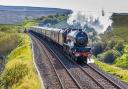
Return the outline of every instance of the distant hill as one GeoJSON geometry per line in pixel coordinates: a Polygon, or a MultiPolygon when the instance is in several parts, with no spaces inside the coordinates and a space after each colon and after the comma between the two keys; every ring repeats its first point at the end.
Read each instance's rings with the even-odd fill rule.
{"type": "Polygon", "coordinates": [[[118,27],[123,26],[128,27],[128,13],[114,13],[112,17],[113,22],[114,21],[113,25],[114,27],[118,27]]]}
{"type": "Polygon", "coordinates": [[[112,18],[113,22],[113,29],[112,33],[108,35],[107,33],[108,36],[107,39],[110,38],[110,39],[115,36],[117,36],[126,41],[127,43],[128,41],[128,13],[115,13],[117,14],[113,14],[112,18]]]}
{"type": "Polygon", "coordinates": [[[29,19],[37,18],[43,16],[58,14],[68,14],[72,11],[70,10],[65,9],[51,8],[38,7],[34,7],[20,6],[0,6],[0,24],[13,24],[22,22],[26,17],[29,19]]]}

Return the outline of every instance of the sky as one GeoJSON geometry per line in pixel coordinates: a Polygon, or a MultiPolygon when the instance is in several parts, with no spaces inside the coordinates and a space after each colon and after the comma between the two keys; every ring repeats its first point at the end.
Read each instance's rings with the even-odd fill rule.
{"type": "Polygon", "coordinates": [[[121,12],[128,13],[128,0],[0,0],[0,5],[4,5],[19,6],[28,6],[43,7],[48,7],[61,8],[68,9],[89,11],[101,11],[102,7],[106,12],[121,12]]]}

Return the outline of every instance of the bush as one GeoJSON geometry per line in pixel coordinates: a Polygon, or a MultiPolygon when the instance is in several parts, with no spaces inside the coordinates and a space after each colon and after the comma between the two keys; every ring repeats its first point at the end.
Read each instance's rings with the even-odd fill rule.
{"type": "Polygon", "coordinates": [[[126,43],[122,42],[120,42],[115,45],[115,49],[122,53],[123,53],[123,50],[125,46],[123,45],[126,43]]]}
{"type": "Polygon", "coordinates": [[[124,50],[125,53],[128,53],[128,44],[126,44],[124,50]]]}
{"type": "Polygon", "coordinates": [[[115,65],[120,67],[127,68],[128,68],[128,45],[125,45],[123,52],[124,50],[124,52],[122,56],[116,59],[114,63],[115,63],[115,65]]]}
{"type": "Polygon", "coordinates": [[[93,54],[96,56],[101,53],[103,52],[103,43],[99,43],[95,44],[95,45],[92,50],[93,54]]]}
{"type": "Polygon", "coordinates": [[[30,69],[29,67],[29,74],[23,77],[21,81],[20,82],[13,85],[12,88],[13,89],[41,89],[41,87],[39,86],[41,86],[39,82],[38,77],[36,74],[36,72],[34,68],[34,66],[31,66],[33,65],[29,63],[30,67],[29,65],[30,69]]]}
{"type": "Polygon", "coordinates": [[[113,48],[116,44],[116,42],[112,40],[110,41],[109,41],[107,46],[111,49],[113,49],[113,48]]]}
{"type": "Polygon", "coordinates": [[[128,54],[123,54],[121,57],[115,60],[114,64],[119,67],[128,68],[128,54]]]}
{"type": "Polygon", "coordinates": [[[18,60],[14,60],[10,61],[9,63],[7,63],[5,71],[3,73],[2,79],[3,83],[7,85],[7,86],[11,86],[16,83],[20,81],[24,76],[28,74],[29,70],[28,72],[29,68],[28,66],[25,62],[18,60]]]}
{"type": "Polygon", "coordinates": [[[114,50],[109,50],[105,52],[102,54],[98,55],[98,58],[102,61],[106,63],[113,63],[115,59],[121,56],[121,55],[118,51],[114,50]]]}
{"type": "Polygon", "coordinates": [[[1,37],[0,38],[0,54],[6,54],[10,52],[12,50],[18,46],[19,42],[18,38],[20,37],[16,34],[10,33],[3,33],[1,37]],[[3,36],[3,34],[4,34],[4,35],[3,36]]]}
{"type": "Polygon", "coordinates": [[[13,33],[17,32],[19,30],[19,26],[17,25],[12,25],[4,24],[0,24],[0,32],[13,33]]]}

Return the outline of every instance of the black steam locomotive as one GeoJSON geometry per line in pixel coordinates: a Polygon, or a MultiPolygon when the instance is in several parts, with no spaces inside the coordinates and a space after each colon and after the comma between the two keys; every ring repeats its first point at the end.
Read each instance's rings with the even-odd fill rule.
{"type": "Polygon", "coordinates": [[[66,29],[68,28],[64,29],[51,28],[45,27],[39,27],[33,26],[35,27],[31,27],[31,31],[32,30],[36,32],[41,34],[47,38],[55,42],[60,45],[63,49],[63,51],[73,59],[76,61],[80,61],[79,60],[87,62],[88,58],[89,60],[91,56],[91,51],[90,53],[91,48],[89,47],[87,47],[88,42],[88,38],[87,34],[83,31],[81,30],[83,29],[66,29]]]}

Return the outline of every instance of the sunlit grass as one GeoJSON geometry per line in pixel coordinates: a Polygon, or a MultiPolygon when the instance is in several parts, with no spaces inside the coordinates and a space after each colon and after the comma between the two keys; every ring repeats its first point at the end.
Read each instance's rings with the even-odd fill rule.
{"type": "Polygon", "coordinates": [[[24,60],[31,60],[32,58],[31,49],[30,44],[30,40],[28,36],[26,35],[22,35],[22,39],[21,37],[22,41],[16,49],[11,52],[8,58],[9,58],[9,60],[19,59],[24,60]]]}
{"type": "Polygon", "coordinates": [[[123,81],[127,83],[128,83],[128,70],[126,69],[127,70],[114,66],[115,65],[111,65],[104,63],[103,63],[99,61],[94,62],[102,69],[105,71],[110,73],[116,76],[123,81]]]}

